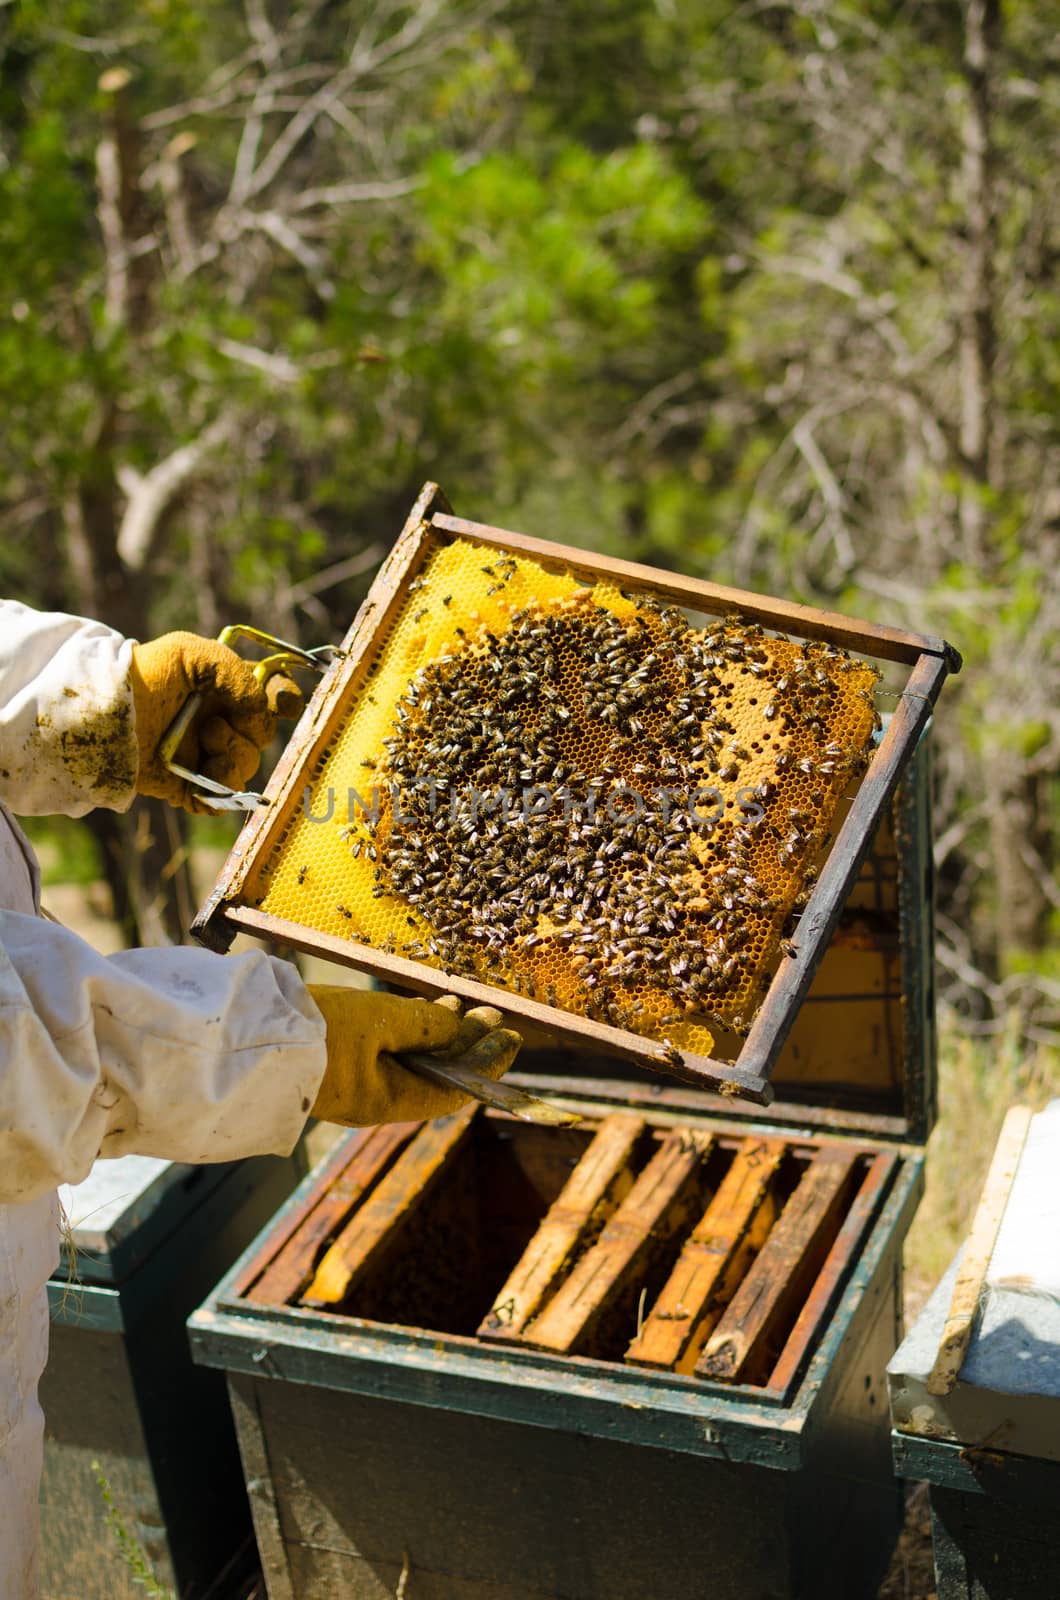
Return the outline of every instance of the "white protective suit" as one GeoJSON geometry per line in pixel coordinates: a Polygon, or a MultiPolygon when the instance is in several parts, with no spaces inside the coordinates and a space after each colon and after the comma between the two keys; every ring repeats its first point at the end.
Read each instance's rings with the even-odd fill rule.
{"type": "Polygon", "coordinates": [[[325,1024],[292,966],[260,952],[228,958],[191,948],[140,949],[102,958],[77,936],[40,917],[39,878],[31,848],[9,813],[81,815],[96,805],[123,811],[132,801],[137,759],[129,668],[132,644],[99,624],[0,601],[0,1600],[31,1600],[36,1593],[37,1499],[44,1429],[36,1390],[46,1355],[48,1324],[46,1282],[60,1257],[56,1185],[82,1181],[96,1157],[140,1153],[190,1162],[224,1161],[258,1153],[289,1153],[301,1132],[325,1068],[325,1024]]]}

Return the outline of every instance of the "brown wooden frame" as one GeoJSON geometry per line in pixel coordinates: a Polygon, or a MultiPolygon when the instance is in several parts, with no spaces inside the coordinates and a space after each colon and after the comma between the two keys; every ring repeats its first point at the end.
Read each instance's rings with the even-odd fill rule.
{"type": "Polygon", "coordinates": [[[430,996],[453,993],[474,1004],[490,1003],[506,1012],[517,1029],[521,1021],[556,1038],[627,1059],[695,1086],[768,1106],[774,1095],[769,1078],[795,1015],[808,990],[877,827],[923,731],[947,674],[960,670],[960,657],[944,640],[869,623],[553,543],[455,517],[439,486],[429,482],[422,490],[399,538],[384,562],[334,661],[316,690],[264,792],[269,804],[251,815],[191,930],[211,948],[226,949],[239,930],[369,973],[397,987],[430,996]],[[676,1064],[659,1042],[354,941],[335,938],[256,909],[242,899],[244,886],[301,801],[303,775],[327,743],[352,687],[366,674],[378,643],[404,602],[409,588],[436,542],[455,536],[471,539],[485,547],[522,554],[590,581],[605,579],[692,610],[721,616],[735,610],[772,630],[802,638],[828,641],[867,656],[911,666],[911,671],[884,734],[840,828],[800,921],[797,956],[783,955],[736,1061],[730,1063],[686,1052],[676,1064]]]}

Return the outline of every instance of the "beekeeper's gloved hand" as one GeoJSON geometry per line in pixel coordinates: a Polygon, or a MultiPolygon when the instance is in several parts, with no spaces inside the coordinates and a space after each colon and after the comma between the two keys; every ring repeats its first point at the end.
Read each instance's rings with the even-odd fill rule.
{"type": "Polygon", "coordinates": [[[498,1026],[502,1016],[488,1007],[474,1008],[461,1018],[455,996],[435,1002],[346,987],[311,984],[307,987],[327,1024],[327,1066],[312,1111],[318,1119],[356,1127],[381,1123],[426,1120],[446,1115],[466,1104],[466,1095],[423,1080],[400,1064],[393,1052],[430,1051],[498,1080],[515,1059],[520,1043],[518,1035],[498,1026]]]}
{"type": "Polygon", "coordinates": [[[260,763],[260,754],[274,736],[277,714],[296,716],[303,702],[296,684],[277,673],[263,687],[254,675],[253,666],[223,644],[188,632],[172,632],[149,643],[134,645],[131,675],[139,756],[137,791],[193,812],[209,812],[210,808],[194,798],[191,784],[168,771],[157,753],[163,736],[190,696],[201,692],[205,705],[176,753],[181,764],[235,790],[244,789],[260,763]]]}

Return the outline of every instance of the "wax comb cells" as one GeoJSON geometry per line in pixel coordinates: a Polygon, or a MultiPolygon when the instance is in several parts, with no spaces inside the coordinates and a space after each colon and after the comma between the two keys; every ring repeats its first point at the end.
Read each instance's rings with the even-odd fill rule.
{"type": "Polygon", "coordinates": [[[832,645],[775,638],[736,616],[693,628],[681,612],[600,582],[590,587],[533,560],[458,539],[431,554],[355,693],[338,733],[312,775],[311,803],[289,826],[252,890],[265,911],[329,934],[355,939],[706,1055],[720,1027],[742,1032],[754,1013],[789,916],[805,892],[840,799],[867,760],[875,724],[875,668],[832,645]]]}

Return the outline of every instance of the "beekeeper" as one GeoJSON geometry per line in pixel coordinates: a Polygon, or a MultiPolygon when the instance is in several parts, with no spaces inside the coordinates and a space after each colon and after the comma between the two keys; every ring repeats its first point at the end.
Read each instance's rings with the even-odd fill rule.
{"type": "MultiPolygon", "coordinates": [[[[190,807],[189,789],[156,758],[161,735],[193,691],[206,695],[195,757],[208,777],[243,789],[275,729],[268,699],[246,662],[217,642],[178,632],[141,646],[100,624],[0,600],[0,1597],[27,1600],[36,1593],[37,1501],[44,1429],[36,1391],[46,1356],[48,1313],[46,1283],[59,1258],[58,1184],[82,1181],[97,1157],[137,1153],[187,1162],[213,1162],[293,1149],[309,1114],[352,1125],[438,1116],[460,1104],[460,1095],[424,1083],[400,1067],[388,1051],[460,1048],[468,1030],[445,1005],[340,987],[306,987],[293,966],[260,951],[228,958],[190,947],[134,950],[103,958],[75,935],[41,916],[38,865],[11,813],[81,816],[96,805],[124,811],[138,792],[190,807]]],[[[498,1077],[515,1054],[510,1048],[489,1069],[498,1077]]]]}

